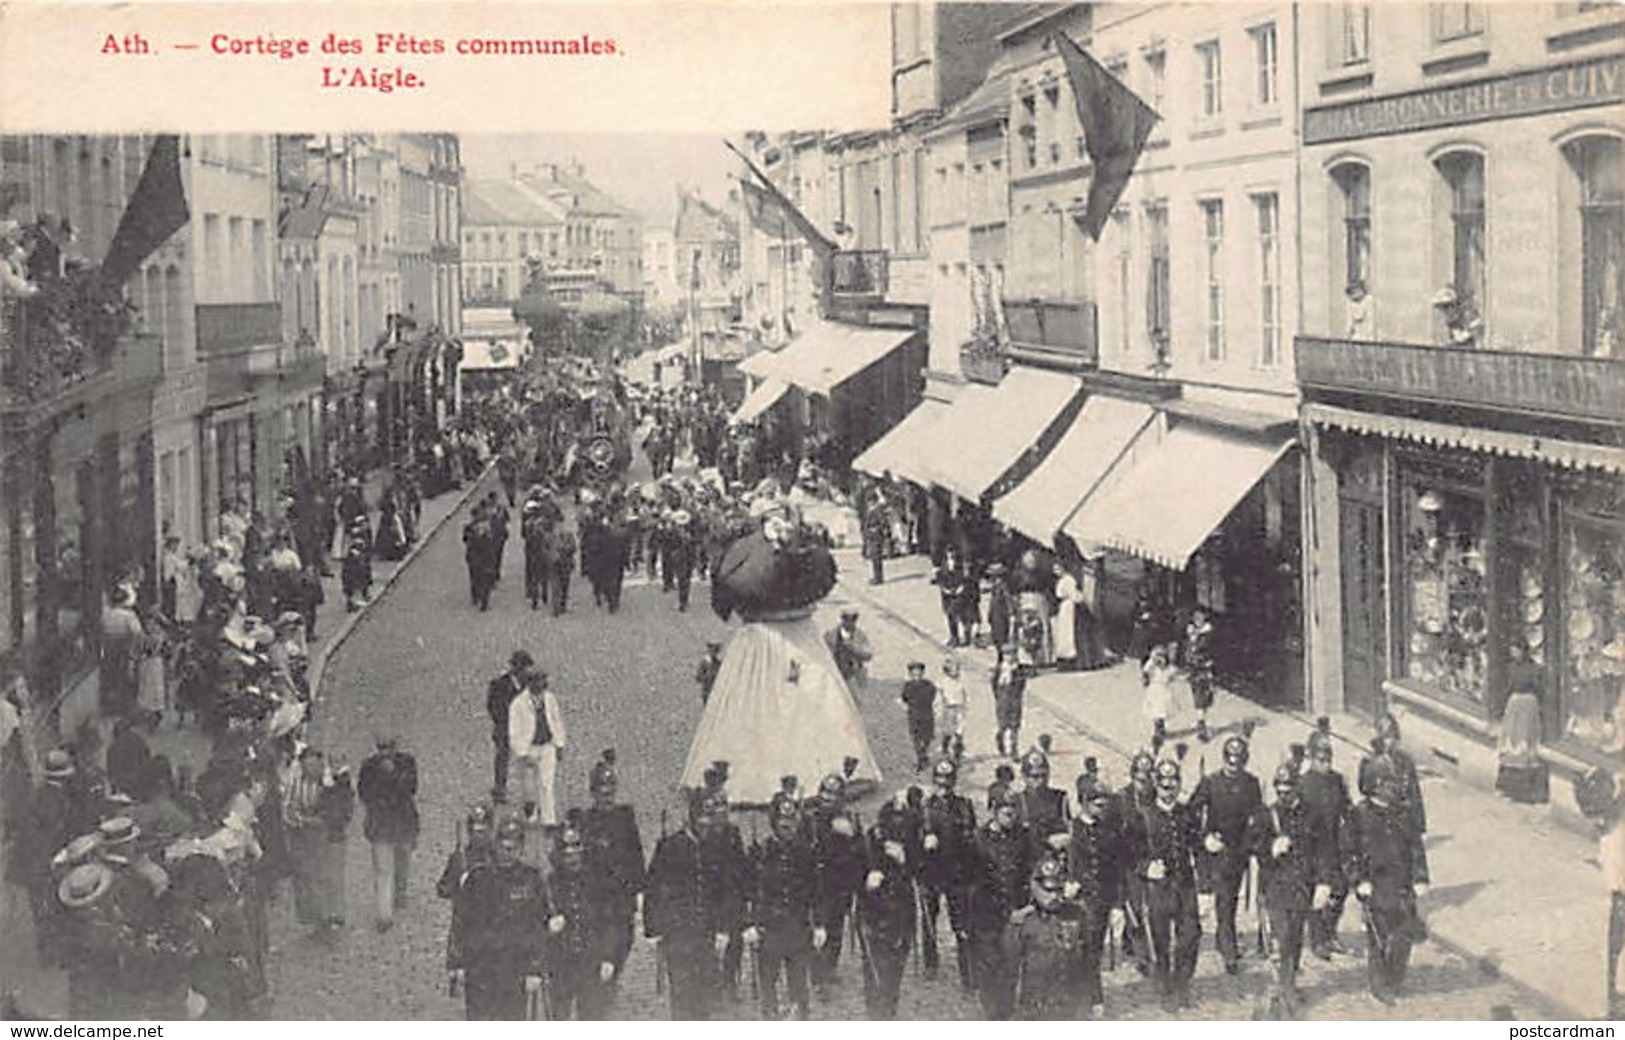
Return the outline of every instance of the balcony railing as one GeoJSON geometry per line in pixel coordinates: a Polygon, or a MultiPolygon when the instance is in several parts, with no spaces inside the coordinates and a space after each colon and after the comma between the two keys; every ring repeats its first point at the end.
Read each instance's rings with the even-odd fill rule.
{"type": "Polygon", "coordinates": [[[1608,358],[1450,348],[1404,343],[1340,340],[1300,335],[1296,340],[1297,378],[1304,388],[1364,393],[1386,397],[1617,424],[1625,414],[1625,362],[1608,358]]]}
{"type": "Polygon", "coordinates": [[[197,339],[200,355],[209,355],[235,352],[280,342],[282,335],[281,306],[275,302],[263,303],[221,304],[199,305],[195,308],[197,339]]]}
{"type": "Polygon", "coordinates": [[[882,250],[837,251],[832,258],[831,287],[834,294],[885,297],[889,286],[889,254],[882,250]]]}
{"type": "Polygon", "coordinates": [[[1060,362],[1079,367],[1093,367],[1098,360],[1097,318],[1095,305],[1089,301],[1032,299],[1024,300],[1005,299],[1003,305],[1013,356],[1060,362]]]}

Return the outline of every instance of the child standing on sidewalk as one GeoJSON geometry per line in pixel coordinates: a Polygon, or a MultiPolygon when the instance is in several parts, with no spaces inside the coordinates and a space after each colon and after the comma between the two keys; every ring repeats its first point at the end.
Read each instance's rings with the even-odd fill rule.
{"type": "Polygon", "coordinates": [[[906,707],[909,731],[916,757],[916,771],[924,771],[930,767],[930,755],[934,739],[934,722],[937,709],[938,693],[937,687],[924,677],[925,667],[924,662],[914,661],[907,665],[908,677],[902,688],[900,699],[906,707]]]}
{"type": "Polygon", "coordinates": [[[1172,681],[1177,671],[1170,662],[1167,644],[1155,644],[1142,665],[1142,679],[1144,687],[1143,713],[1152,726],[1152,745],[1157,747],[1165,741],[1167,733],[1167,720],[1173,709],[1173,696],[1172,681]]]}

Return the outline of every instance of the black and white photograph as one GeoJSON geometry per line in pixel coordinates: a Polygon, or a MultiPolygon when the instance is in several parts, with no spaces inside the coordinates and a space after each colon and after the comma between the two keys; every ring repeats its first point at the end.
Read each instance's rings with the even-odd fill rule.
{"type": "MultiPolygon", "coordinates": [[[[439,36],[273,36],[154,28],[94,40],[96,68],[253,63],[394,115],[267,126],[244,95],[239,123],[57,131],[0,117],[0,1017],[14,1022],[713,1020],[1608,1022],[1625,1016],[1625,6],[1586,2],[917,2],[865,4],[820,47],[877,57],[777,85],[805,101],[863,90],[885,101],[870,124],[564,125],[570,89],[487,97],[504,128],[430,100],[457,68],[632,67],[648,43],[583,30],[541,40],[463,4],[439,36]]],[[[715,35],[748,15],[716,6],[715,35]]]]}

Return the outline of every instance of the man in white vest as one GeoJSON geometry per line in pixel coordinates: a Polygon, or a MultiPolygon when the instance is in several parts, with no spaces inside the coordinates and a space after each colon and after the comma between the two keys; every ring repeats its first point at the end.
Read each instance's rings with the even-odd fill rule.
{"type": "Polygon", "coordinates": [[[557,827],[558,818],[554,792],[558,758],[566,744],[566,733],[561,713],[545,673],[537,671],[524,692],[515,697],[509,709],[509,739],[515,775],[510,782],[516,783],[521,793],[517,800],[522,804],[527,822],[549,828],[557,827]]]}

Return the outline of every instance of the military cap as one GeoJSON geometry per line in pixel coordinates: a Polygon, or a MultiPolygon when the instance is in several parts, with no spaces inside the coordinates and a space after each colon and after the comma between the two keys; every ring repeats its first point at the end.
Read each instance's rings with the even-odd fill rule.
{"type": "Polygon", "coordinates": [[[1384,783],[1392,783],[1398,781],[1400,777],[1400,772],[1397,764],[1393,758],[1386,754],[1380,754],[1369,760],[1369,779],[1372,786],[1384,783]]]}
{"type": "Polygon", "coordinates": [[[926,667],[923,661],[917,660],[912,660],[907,663],[906,668],[908,672],[913,673],[918,672],[923,673],[926,667]]]}
{"type": "Polygon", "coordinates": [[[509,663],[510,669],[516,671],[529,671],[535,667],[535,661],[527,651],[517,650],[510,656],[509,663]]]}
{"type": "Polygon", "coordinates": [[[492,809],[489,805],[482,803],[473,806],[469,809],[465,818],[465,824],[470,831],[487,830],[493,826],[494,816],[492,809]]]}
{"type": "Polygon", "coordinates": [[[842,619],[857,619],[860,615],[860,611],[855,608],[848,607],[843,609],[840,615],[842,619]]]}
{"type": "Polygon", "coordinates": [[[1144,749],[1135,753],[1130,764],[1131,774],[1149,777],[1154,773],[1156,760],[1152,752],[1144,749]]]}
{"type": "Polygon", "coordinates": [[[555,852],[561,855],[571,853],[579,853],[585,850],[585,840],[581,831],[574,823],[564,825],[559,831],[556,841],[555,852]]]}
{"type": "Polygon", "coordinates": [[[1067,880],[1065,866],[1058,857],[1044,856],[1038,860],[1033,869],[1031,880],[1037,887],[1053,891],[1063,889],[1067,880]]]}
{"type": "Polygon", "coordinates": [[[1034,748],[1025,755],[1022,760],[1021,769],[1023,776],[1030,777],[1049,776],[1049,763],[1047,758],[1041,750],[1034,748]]]}
{"type": "Polygon", "coordinates": [[[1314,730],[1308,737],[1306,743],[1308,753],[1311,758],[1331,758],[1333,749],[1332,738],[1328,733],[1320,730],[1314,730]]]}
{"type": "Polygon", "coordinates": [[[1177,785],[1181,779],[1181,770],[1178,762],[1172,759],[1161,759],[1156,763],[1155,776],[1159,785],[1170,784],[1177,785]]]}
{"type": "Polygon", "coordinates": [[[52,866],[57,868],[76,865],[87,861],[102,847],[102,839],[99,833],[91,833],[78,836],[68,842],[53,858],[52,866]]]}
{"type": "Polygon", "coordinates": [[[58,898],[66,908],[79,908],[91,906],[108,894],[114,884],[113,872],[104,864],[91,862],[77,865],[64,877],[58,888],[58,898]]]}
{"type": "Polygon", "coordinates": [[[1299,776],[1297,770],[1289,763],[1284,763],[1276,768],[1273,779],[1273,785],[1278,792],[1287,789],[1296,789],[1299,783],[1299,776]]]}
{"type": "Polygon", "coordinates": [[[1240,767],[1246,765],[1250,756],[1250,748],[1247,740],[1240,736],[1231,736],[1224,742],[1222,755],[1225,762],[1240,767]]]}
{"type": "Polygon", "coordinates": [[[845,792],[845,781],[839,774],[831,773],[823,778],[819,786],[819,793],[828,799],[833,800],[841,798],[845,792]]]}
{"type": "Polygon", "coordinates": [[[525,838],[524,826],[519,819],[512,817],[507,817],[496,826],[495,839],[498,844],[523,845],[525,838]]]}
{"type": "Polygon", "coordinates": [[[937,782],[954,782],[957,778],[957,768],[952,759],[942,758],[934,765],[932,773],[933,780],[937,782]]]}
{"type": "Polygon", "coordinates": [[[989,809],[994,812],[1002,808],[1018,809],[1020,804],[1018,795],[1007,786],[1000,784],[992,785],[988,793],[989,809]]]}
{"type": "Polygon", "coordinates": [[[799,805],[792,795],[782,791],[773,796],[769,805],[769,817],[775,823],[783,821],[792,821],[799,818],[800,810],[799,805]]]}

